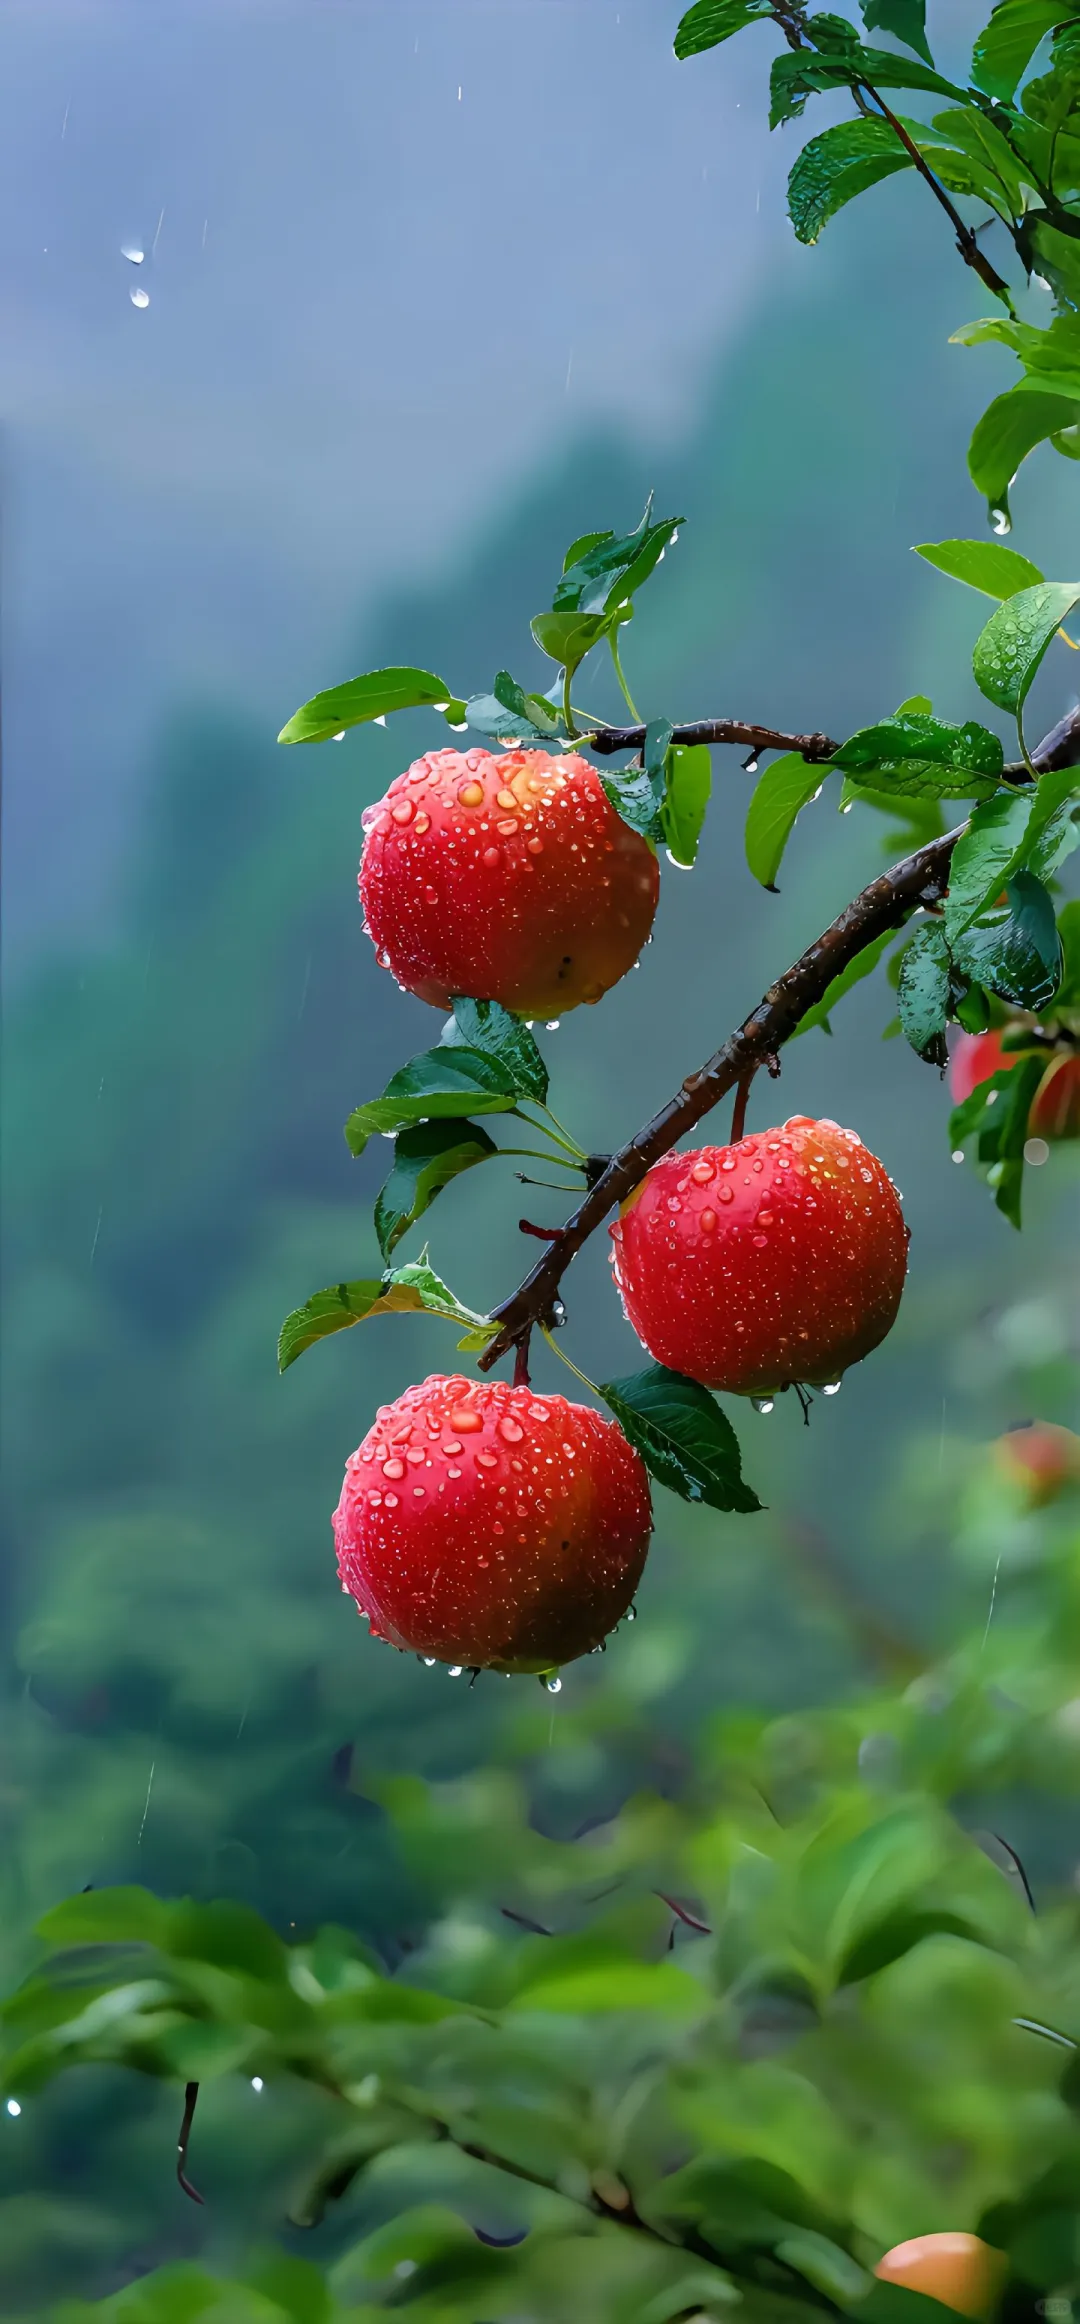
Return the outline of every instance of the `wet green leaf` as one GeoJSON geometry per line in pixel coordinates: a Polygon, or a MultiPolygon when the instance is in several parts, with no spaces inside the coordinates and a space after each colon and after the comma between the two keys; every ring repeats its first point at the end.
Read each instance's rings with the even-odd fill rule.
{"type": "Polygon", "coordinates": [[[892,791],[930,798],[967,797],[985,794],[994,787],[1005,762],[1000,740],[985,727],[970,721],[960,725],[920,713],[903,713],[851,735],[836,755],[836,762],[854,782],[884,793],[892,791]]]}
{"type": "Polygon", "coordinates": [[[1021,1054],[1016,1065],[1001,1069],[978,1086],[964,1102],[951,1113],[949,1128],[950,1146],[959,1151],[969,1136],[977,1135],[977,1162],[994,1190],[996,1205],[1018,1230],[1021,1224],[1024,1153],[1031,1105],[1045,1070],[1045,1052],[1021,1054]]]}
{"type": "Polygon", "coordinates": [[[968,467],[974,484],[988,502],[992,514],[1008,529],[1009,487],[1024,458],[1038,444],[1075,422],[1076,405],[1060,395],[1033,390],[1025,380],[992,401],[976,425],[969,444],[968,467]]]}
{"type": "Polygon", "coordinates": [[[588,653],[608,633],[611,623],[603,614],[552,611],[538,615],[531,621],[531,630],[537,644],[548,657],[573,674],[588,653]]]}
{"type": "Polygon", "coordinates": [[[711,793],[712,767],[710,749],[706,745],[690,746],[673,745],[667,751],[665,765],[666,788],[661,813],[664,839],[676,863],[687,868],[694,863],[711,793]]]}
{"type": "Polygon", "coordinates": [[[1044,580],[1040,570],[1028,559],[1000,542],[953,539],[917,545],[915,552],[943,573],[1001,602],[1023,589],[1044,580]]]}
{"type": "Polygon", "coordinates": [[[1019,869],[1008,882],[1008,909],[989,914],[954,937],[951,948],[955,964],[967,976],[1015,1006],[1037,1012],[1054,996],[1061,978],[1061,953],[1052,900],[1043,884],[1028,871],[1019,869]]]}
{"type": "Polygon", "coordinates": [[[354,1156],[362,1154],[369,1138],[375,1134],[393,1135],[424,1120],[513,1110],[517,1096],[513,1074],[497,1054],[445,1044],[417,1056],[392,1077],[381,1097],[356,1109],[345,1124],[345,1138],[354,1156]]]}
{"type": "Polygon", "coordinates": [[[442,1037],[444,1043],[478,1050],[496,1058],[509,1076],[516,1096],[544,1104],[547,1100],[549,1081],[547,1067],[531,1032],[522,1020],[510,1014],[498,1002],[455,996],[453,1002],[454,1015],[442,1037]]]}
{"type": "MultiPolygon", "coordinates": [[[[562,574],[554,593],[553,608],[556,613],[574,612],[580,616],[608,616],[625,605],[653,571],[684,521],[681,517],[650,522],[651,499],[639,524],[629,536],[609,535],[594,543],[562,574]]],[[[532,629],[544,651],[551,651],[539,636],[535,621],[532,629]]]]}
{"type": "Polygon", "coordinates": [[[601,778],[605,794],[624,822],[655,844],[666,834],[663,813],[668,782],[667,761],[673,726],[669,719],[651,721],[646,729],[643,751],[644,766],[638,767],[633,764],[601,778]]]}
{"type": "Polygon", "coordinates": [[[431,1120],[401,1132],[396,1139],[394,1165],[378,1197],[373,1218],[382,1254],[388,1260],[397,1244],[448,1183],[499,1151],[494,1141],[478,1123],[454,1118],[431,1120]]]}
{"type": "Polygon", "coordinates": [[[950,987],[950,958],[944,930],[938,922],[921,923],[905,951],[898,981],[899,1016],[906,1040],[925,1061],[943,1066],[946,1058],[944,1035],[949,1013],[950,987]]]}
{"type": "Polygon", "coordinates": [[[919,89],[947,96],[964,103],[964,92],[922,63],[888,51],[865,48],[852,39],[850,46],[838,47],[834,53],[817,53],[806,48],[781,53],[774,61],[770,81],[770,125],[771,129],[801,115],[810,94],[867,83],[883,88],[919,89]]]}
{"type": "Polygon", "coordinates": [[[978,685],[989,700],[1020,717],[1031,683],[1057,630],[1080,601],[1080,583],[1041,582],[1010,597],[988,620],[975,645],[972,664],[978,685]]]}
{"type": "Polygon", "coordinates": [[[771,0],[697,0],[680,21],[676,32],[674,46],[676,57],[683,59],[701,53],[721,43],[753,22],[772,19],[771,0]]]}
{"type": "Polygon", "coordinates": [[[760,775],[748,809],[745,828],[745,856],[752,874],[765,887],[775,891],[775,879],[790,834],[800,810],[816,797],[830,769],[824,765],[810,764],[797,752],[773,760],[760,775]]]}
{"type": "Polygon", "coordinates": [[[945,928],[950,943],[977,919],[981,912],[1000,896],[1010,873],[1022,860],[1035,797],[1034,790],[1000,794],[973,809],[966,832],[954,847],[949,874],[949,891],[945,906],[945,928]]]}
{"type": "Polygon", "coordinates": [[[815,244],[825,224],[852,199],[885,178],[914,164],[890,125],[879,118],[861,117],[837,124],[811,140],[802,149],[790,173],[788,183],[788,209],[797,238],[805,244],[815,244]]]}
{"type": "Polygon", "coordinates": [[[423,1259],[388,1272],[383,1278],[341,1283],[312,1295],[305,1304],[288,1316],[279,1335],[278,1360],[282,1372],[314,1343],[372,1316],[428,1310],[468,1330],[474,1345],[485,1344],[496,1328],[483,1317],[462,1305],[423,1259]]]}
{"type": "Polygon", "coordinates": [[[325,742],[347,728],[383,717],[397,711],[422,706],[442,709],[450,705],[454,692],[440,678],[428,672],[410,667],[392,667],[364,674],[340,686],[319,693],[299,709],[281,730],[278,741],[287,744],[325,742]]]}
{"type": "Polygon", "coordinates": [[[657,1364],[639,1373],[601,1385],[599,1391],[656,1479],[684,1499],[701,1502],[721,1510],[751,1513],[762,1505],[742,1479],[740,1446],[730,1422],[705,1387],[657,1364]]]}

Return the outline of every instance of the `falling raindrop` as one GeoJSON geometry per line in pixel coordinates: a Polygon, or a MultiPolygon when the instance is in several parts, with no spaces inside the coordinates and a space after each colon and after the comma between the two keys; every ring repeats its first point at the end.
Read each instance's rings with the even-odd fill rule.
{"type": "Polygon", "coordinates": [[[767,1415],[774,1410],[774,1400],[767,1397],[763,1398],[753,1397],[750,1400],[754,1410],[761,1415],[767,1415]]]}
{"type": "Polygon", "coordinates": [[[131,302],[134,307],[141,310],[148,308],[150,301],[149,294],[140,287],[131,290],[130,295],[131,302]]]}
{"type": "Polygon", "coordinates": [[[259,2076],[251,2077],[251,2087],[257,2093],[261,2093],[264,2087],[263,2079],[259,2076]]]}
{"type": "Polygon", "coordinates": [[[824,1396],[834,1396],[840,1392],[842,1382],[838,1379],[823,1385],[822,1392],[824,1396]]]}
{"type": "Polygon", "coordinates": [[[15,2098],[9,2098],[6,2102],[6,2110],[9,2116],[13,2118],[19,2117],[22,2111],[20,2103],[15,2098]]]}
{"type": "Polygon", "coordinates": [[[120,254],[128,261],[134,265],[141,265],[144,261],[145,253],[141,248],[133,245],[122,245],[120,254]]]}

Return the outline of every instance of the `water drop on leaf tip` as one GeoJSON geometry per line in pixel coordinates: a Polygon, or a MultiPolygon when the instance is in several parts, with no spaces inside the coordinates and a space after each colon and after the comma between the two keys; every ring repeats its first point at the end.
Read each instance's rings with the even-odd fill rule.
{"type": "Polygon", "coordinates": [[[824,1396],[835,1396],[840,1390],[842,1383],[839,1379],[825,1384],[821,1390],[824,1396]]]}
{"type": "Polygon", "coordinates": [[[463,1673],[464,1666],[450,1666],[448,1674],[453,1680],[464,1674],[463,1673]]]}
{"type": "Polygon", "coordinates": [[[752,1408],[760,1415],[766,1416],[774,1410],[774,1400],[768,1397],[763,1398],[751,1397],[752,1408]]]}

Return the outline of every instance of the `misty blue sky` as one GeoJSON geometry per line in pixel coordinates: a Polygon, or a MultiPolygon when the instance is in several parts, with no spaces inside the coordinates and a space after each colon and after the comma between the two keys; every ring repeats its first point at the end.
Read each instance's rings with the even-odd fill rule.
{"type": "MultiPolygon", "coordinates": [[[[345,641],[388,583],[451,569],[502,497],[586,424],[607,416],[655,441],[688,425],[705,375],[757,308],[835,258],[794,245],[782,193],[798,130],[769,139],[763,119],[772,34],[762,28],[685,67],[672,58],[675,0],[4,0],[2,339],[7,940],[11,959],[102,930],[159,725],[173,704],[200,696],[265,707],[268,730],[340,668],[345,641]],[[120,255],[125,243],[147,252],[138,269],[120,255]]],[[[948,0],[953,40],[976,19],[970,0],[948,0]]]]}

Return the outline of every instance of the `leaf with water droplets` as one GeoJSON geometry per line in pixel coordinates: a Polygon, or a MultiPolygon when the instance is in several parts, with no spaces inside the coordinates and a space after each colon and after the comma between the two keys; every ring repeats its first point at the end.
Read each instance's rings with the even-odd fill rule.
{"type": "Polygon", "coordinates": [[[968,452],[968,469],[977,490],[986,498],[992,515],[1006,532],[1009,528],[1009,488],[1024,458],[1041,442],[1050,439],[1077,422],[1077,404],[1065,397],[1034,388],[1027,377],[994,400],[982,414],[972,434],[968,452]]]}
{"type": "Polygon", "coordinates": [[[988,915],[952,939],[952,956],[961,972],[1016,1007],[1036,1012],[1046,1006],[1057,990],[1061,974],[1061,949],[1051,897],[1042,882],[1025,869],[1018,869],[1007,884],[1008,909],[988,915]]]}
{"type": "Polygon", "coordinates": [[[396,1139],[394,1166],[378,1197],[373,1217],[383,1257],[389,1258],[397,1244],[448,1183],[498,1151],[497,1145],[479,1124],[453,1117],[443,1120],[429,1120],[403,1132],[396,1139]]]}
{"type": "Polygon", "coordinates": [[[532,1034],[522,1020],[510,1014],[498,1002],[453,996],[454,1014],[444,1029],[441,1043],[453,1047],[464,1046],[495,1057],[510,1075],[516,1097],[530,1099],[542,1105],[546,1103],[549,1081],[546,1065],[532,1034]]]}
{"type": "Polygon", "coordinates": [[[894,792],[929,798],[988,796],[1001,774],[1005,758],[999,737],[975,722],[959,724],[919,713],[902,713],[853,734],[836,754],[836,762],[853,782],[883,793],[894,792]]]}
{"type": "Polygon", "coordinates": [[[637,1374],[601,1385],[599,1392],[656,1479],[685,1500],[700,1502],[720,1510],[750,1513],[761,1508],[761,1502],[742,1479],[740,1447],[734,1429],[710,1393],[699,1384],[658,1363],[637,1374]]]}
{"type": "Polygon", "coordinates": [[[924,543],[916,546],[915,553],[946,575],[1000,602],[1045,578],[1037,566],[1020,553],[995,541],[949,539],[936,543],[924,543]]]}
{"type": "Polygon", "coordinates": [[[345,1138],[354,1156],[361,1156],[370,1137],[375,1134],[393,1135],[423,1120],[514,1110],[517,1093],[512,1073],[496,1054],[446,1044],[415,1057],[392,1077],[381,1097],[354,1110],[345,1125],[345,1138]]]}
{"type": "Polygon", "coordinates": [[[840,123],[807,142],[794,164],[788,179],[788,210],[798,240],[813,246],[826,223],[853,198],[885,178],[914,164],[890,125],[878,117],[860,117],[853,121],[840,123]]]}
{"type": "Polygon", "coordinates": [[[606,797],[624,822],[653,843],[665,837],[664,808],[667,784],[667,764],[673,726],[669,719],[651,721],[646,728],[642,768],[632,765],[601,778],[606,797]]]}
{"type": "Polygon", "coordinates": [[[680,20],[675,34],[674,53],[681,60],[705,52],[726,40],[753,22],[772,19],[773,15],[771,0],[697,0],[680,20]]]}
{"type": "Polygon", "coordinates": [[[862,47],[847,20],[831,16],[818,16],[811,20],[815,27],[837,27],[826,48],[825,35],[819,30],[820,47],[816,52],[804,46],[781,53],[774,61],[770,78],[770,129],[802,115],[809,94],[850,87],[868,81],[880,88],[916,89],[944,95],[962,104],[966,102],[965,92],[919,61],[892,52],[862,47]]]}
{"type": "Polygon", "coordinates": [[[316,743],[330,740],[343,730],[410,707],[444,707],[450,703],[453,690],[432,673],[410,667],[392,667],[366,673],[342,685],[321,692],[302,706],[281,730],[277,740],[283,744],[316,743]]]}
{"type": "Polygon", "coordinates": [[[1059,627],[1080,601],[1080,583],[1041,582],[1010,597],[988,620],[975,645],[972,664],[978,686],[988,699],[1020,718],[1026,697],[1043,658],[1059,627]]]}
{"type": "Polygon", "coordinates": [[[675,862],[687,868],[694,863],[711,793],[711,752],[706,745],[688,746],[673,745],[667,749],[665,764],[666,789],[661,814],[664,840],[675,862]]]}
{"type": "Polygon", "coordinates": [[[923,1060],[943,1067],[946,1061],[944,1036],[949,1010],[951,984],[949,951],[942,925],[928,921],[919,927],[904,953],[898,981],[898,997],[901,1026],[909,1043],[923,1060]]]}
{"type": "Polygon", "coordinates": [[[486,1344],[496,1329],[487,1319],[461,1304],[423,1258],[374,1279],[344,1281],[316,1293],[285,1319],[278,1340],[278,1362],[281,1373],[318,1341],[373,1316],[426,1310],[467,1329],[475,1345],[486,1344]]]}
{"type": "Polygon", "coordinates": [[[648,579],[684,521],[683,517],[650,522],[651,496],[642,518],[632,534],[620,538],[611,533],[594,541],[561,575],[553,597],[554,613],[574,612],[580,616],[608,616],[627,605],[638,588],[648,579]]]}
{"type": "Polygon", "coordinates": [[[815,797],[830,769],[824,765],[808,763],[799,753],[790,753],[772,761],[758,779],[747,814],[744,840],[747,863],[754,877],[775,893],[775,880],[790,833],[801,809],[815,797]]]}
{"type": "Polygon", "coordinates": [[[1024,792],[1000,793],[974,809],[966,831],[956,845],[950,863],[949,890],[945,906],[945,928],[950,944],[1001,894],[1010,873],[1023,858],[1023,848],[1031,818],[1035,795],[1030,789],[1024,792]]]}

